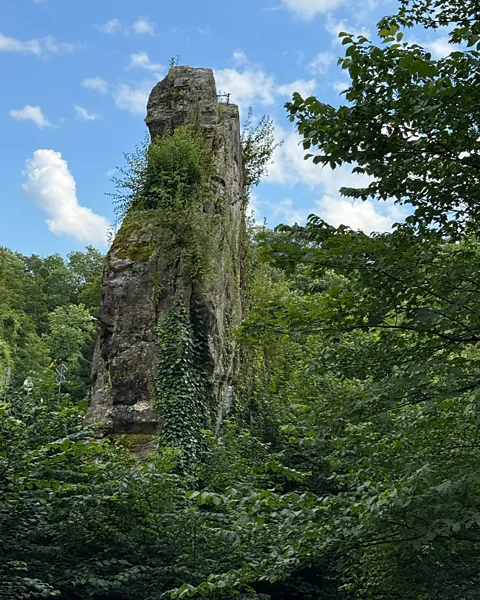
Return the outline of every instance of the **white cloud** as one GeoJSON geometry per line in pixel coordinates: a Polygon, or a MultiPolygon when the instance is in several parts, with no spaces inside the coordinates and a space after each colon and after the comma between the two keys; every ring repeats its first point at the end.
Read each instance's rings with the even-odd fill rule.
{"type": "Polygon", "coordinates": [[[276,203],[259,198],[256,193],[251,193],[247,210],[247,217],[254,222],[255,225],[260,226],[264,225],[265,220],[271,226],[281,223],[292,225],[296,223],[301,224],[305,222],[312,210],[309,211],[294,207],[294,202],[290,199],[285,199],[278,203],[276,203]]]}
{"type": "Polygon", "coordinates": [[[136,115],[145,115],[148,99],[152,89],[156,82],[164,77],[166,73],[166,67],[159,63],[152,63],[147,52],[140,52],[131,54],[129,68],[141,68],[152,72],[155,80],[143,81],[140,85],[122,84],[118,85],[113,92],[114,101],[117,107],[128,111],[136,115]]]}
{"type": "Polygon", "coordinates": [[[242,73],[235,69],[226,69],[215,71],[215,77],[219,91],[226,93],[230,93],[232,101],[245,108],[255,103],[263,105],[273,105],[275,97],[275,78],[262,70],[252,67],[248,67],[242,73]]]}
{"type": "Polygon", "coordinates": [[[98,115],[91,113],[85,108],[78,105],[74,105],[74,108],[76,113],[77,119],[84,121],[91,121],[99,119],[98,115]]]}
{"type": "Polygon", "coordinates": [[[346,225],[355,230],[361,230],[368,234],[374,232],[387,232],[391,230],[393,223],[403,220],[405,215],[399,208],[392,203],[381,204],[370,200],[364,201],[359,200],[355,201],[340,197],[335,197],[328,195],[324,195],[321,200],[317,201],[315,208],[311,212],[316,214],[322,218],[328,223],[336,227],[342,225],[346,225]],[[385,214],[380,213],[377,208],[385,208],[385,214]]]}
{"type": "Polygon", "coordinates": [[[340,32],[346,32],[351,34],[354,36],[363,36],[367,38],[371,38],[371,32],[364,27],[355,27],[350,25],[344,20],[334,20],[331,15],[328,15],[326,21],[325,27],[328,32],[332,35],[333,41],[336,44],[341,45],[341,41],[338,36],[340,32]]]}
{"type": "Polygon", "coordinates": [[[433,58],[437,60],[446,57],[458,49],[462,49],[462,45],[452,44],[449,43],[449,37],[445,35],[430,41],[408,34],[404,37],[403,41],[406,42],[410,45],[416,44],[421,46],[431,53],[433,58]]]}
{"type": "Polygon", "coordinates": [[[339,95],[349,87],[349,82],[340,80],[335,80],[337,81],[333,81],[330,85],[339,95]]]}
{"type": "Polygon", "coordinates": [[[298,16],[306,20],[310,20],[320,13],[329,13],[345,2],[345,0],[281,0],[284,6],[298,16]]]}
{"type": "Polygon", "coordinates": [[[276,123],[275,128],[276,138],[285,140],[282,146],[276,148],[273,158],[274,162],[268,169],[268,176],[265,181],[282,185],[291,186],[298,184],[303,184],[313,189],[319,187],[323,188],[324,193],[331,195],[337,195],[340,187],[344,186],[367,185],[369,178],[352,174],[347,168],[339,168],[334,171],[329,168],[325,168],[320,165],[315,165],[312,160],[304,160],[305,151],[301,144],[302,138],[296,132],[286,131],[276,123]]]}
{"type": "MultiPolygon", "coordinates": [[[[367,23],[369,24],[376,20],[371,17],[373,12],[377,7],[379,3],[377,0],[364,0],[357,6],[355,6],[355,19],[356,23],[367,23]]],[[[397,0],[383,0],[383,5],[382,9],[386,8],[386,5],[394,3],[397,0]]],[[[386,14],[391,14],[387,12],[386,14]]]]}
{"type": "Polygon", "coordinates": [[[295,91],[307,96],[311,94],[316,85],[315,80],[298,80],[285,84],[279,84],[274,76],[264,71],[262,67],[250,64],[245,54],[240,50],[236,50],[233,55],[234,61],[243,65],[243,70],[231,68],[215,71],[215,77],[219,92],[230,94],[232,101],[244,109],[255,104],[269,106],[274,104],[278,97],[289,96],[295,91]]]}
{"type": "Polygon", "coordinates": [[[145,115],[148,100],[152,87],[153,87],[151,82],[146,82],[138,87],[136,87],[126,84],[122,84],[117,87],[114,93],[114,100],[117,107],[128,111],[135,114],[145,115]]]}
{"type": "Polygon", "coordinates": [[[0,33],[0,52],[13,52],[27,54],[32,54],[38,56],[45,57],[51,55],[65,54],[72,51],[74,48],[74,44],[65,43],[56,41],[53,36],[48,36],[25,41],[10,37],[0,33]]]}
{"type": "Polygon", "coordinates": [[[98,246],[106,246],[107,240],[106,236],[110,225],[106,218],[95,213],[89,208],[79,205],[76,192],[76,182],[69,170],[68,165],[60,153],[50,149],[40,149],[34,152],[33,157],[27,160],[25,173],[27,180],[23,187],[28,196],[50,217],[46,221],[50,231],[56,234],[73,237],[86,244],[92,244],[98,246]]]}
{"type": "Polygon", "coordinates": [[[102,78],[97,76],[93,78],[85,78],[82,82],[82,86],[90,90],[97,92],[101,94],[106,94],[108,90],[108,85],[106,81],[102,78]]]}
{"type": "Polygon", "coordinates": [[[166,70],[165,66],[159,63],[152,63],[147,52],[140,52],[131,54],[130,59],[130,67],[135,68],[141,68],[152,71],[158,79],[162,79],[166,75],[166,70]]]}
{"type": "Polygon", "coordinates": [[[277,124],[275,126],[275,133],[278,140],[283,139],[283,144],[275,150],[273,157],[274,161],[268,170],[267,182],[275,183],[292,186],[298,183],[302,183],[311,186],[323,185],[325,170],[309,161],[304,161],[304,156],[305,152],[301,145],[301,137],[296,133],[292,131],[287,131],[277,124]]]}
{"type": "Polygon", "coordinates": [[[317,74],[326,74],[330,67],[334,64],[335,60],[335,55],[330,52],[319,52],[311,62],[309,63],[308,68],[310,72],[317,74]]]}
{"type": "Polygon", "coordinates": [[[431,42],[425,45],[431,52],[434,59],[439,59],[447,56],[455,50],[455,46],[449,43],[449,38],[446,36],[442,36],[431,42]]]}
{"type": "Polygon", "coordinates": [[[140,17],[130,25],[125,25],[117,18],[113,18],[102,24],[95,25],[95,28],[99,31],[111,35],[119,33],[126,35],[133,33],[137,35],[146,35],[155,36],[155,24],[146,17],[140,17]]]}
{"type": "Polygon", "coordinates": [[[148,35],[152,36],[155,35],[155,24],[148,19],[148,17],[140,17],[133,23],[132,27],[135,34],[140,35],[148,35]]]}
{"type": "Polygon", "coordinates": [[[351,187],[368,185],[370,180],[367,176],[354,174],[345,166],[334,170],[320,165],[315,165],[311,159],[305,161],[304,156],[306,152],[301,145],[302,137],[295,132],[285,130],[279,125],[275,123],[275,133],[277,140],[283,139],[283,145],[276,148],[273,158],[274,162],[269,168],[267,182],[290,186],[298,184],[303,184],[312,188],[322,186],[326,194],[337,195],[340,187],[351,187]]]}
{"type": "Polygon", "coordinates": [[[313,211],[303,210],[295,207],[293,201],[290,199],[286,199],[277,204],[275,204],[268,202],[263,203],[270,208],[270,210],[277,223],[281,222],[290,225],[292,225],[296,223],[301,224],[305,222],[308,216],[313,211]]]}
{"type": "Polygon", "coordinates": [[[30,120],[34,122],[38,127],[42,129],[45,127],[51,126],[51,124],[43,113],[42,109],[38,106],[27,105],[22,109],[16,110],[14,109],[10,110],[10,115],[17,120],[30,120]]]}
{"type": "Polygon", "coordinates": [[[258,197],[255,193],[251,192],[250,194],[249,201],[246,212],[246,216],[249,222],[253,222],[254,225],[258,226],[262,226],[264,223],[264,216],[261,208],[260,207],[262,203],[260,202],[258,197]]]}
{"type": "Polygon", "coordinates": [[[404,211],[390,202],[383,203],[370,201],[363,202],[359,200],[355,202],[339,196],[324,195],[320,200],[316,201],[314,205],[306,208],[296,206],[294,202],[288,198],[276,203],[260,200],[257,196],[253,196],[249,205],[249,215],[257,225],[263,224],[264,215],[268,214],[268,221],[271,226],[281,223],[292,225],[296,223],[303,225],[311,213],[319,216],[331,225],[337,227],[344,225],[356,230],[361,230],[369,234],[375,232],[387,232],[391,230],[394,223],[402,221],[406,216],[404,211]]]}
{"type": "Polygon", "coordinates": [[[233,52],[233,59],[235,63],[240,64],[246,64],[248,61],[247,57],[244,51],[240,49],[238,49],[233,52]]]}
{"type": "Polygon", "coordinates": [[[306,98],[312,94],[316,87],[316,82],[315,78],[310,80],[297,80],[289,84],[281,85],[277,87],[277,91],[279,95],[291,97],[294,92],[298,92],[302,97],[306,98]]]}
{"type": "Polygon", "coordinates": [[[284,138],[284,144],[274,151],[274,162],[269,168],[265,183],[274,183],[286,186],[305,185],[313,190],[318,189],[321,197],[308,211],[295,207],[291,200],[285,200],[275,207],[268,203],[273,216],[287,223],[304,222],[309,213],[316,213],[334,226],[344,224],[356,229],[361,229],[368,233],[375,231],[389,231],[394,222],[402,221],[406,213],[392,202],[355,201],[341,197],[338,190],[342,187],[362,187],[368,185],[370,181],[369,177],[352,173],[348,165],[334,170],[314,164],[311,159],[304,160],[305,152],[301,144],[301,137],[294,132],[287,132],[277,125],[275,128],[277,139],[284,138]]]}
{"type": "Polygon", "coordinates": [[[98,24],[94,27],[99,31],[103,33],[110,34],[114,34],[120,32],[124,32],[124,28],[122,24],[119,19],[116,18],[108,20],[105,24],[98,24]]]}

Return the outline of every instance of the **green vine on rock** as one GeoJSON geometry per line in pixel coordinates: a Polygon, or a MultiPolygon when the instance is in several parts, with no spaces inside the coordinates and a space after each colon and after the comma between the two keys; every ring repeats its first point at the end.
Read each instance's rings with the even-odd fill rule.
{"type": "Polygon", "coordinates": [[[168,314],[163,323],[158,327],[157,334],[159,349],[159,360],[155,385],[157,408],[162,426],[162,440],[165,445],[180,448],[183,452],[183,464],[192,464],[197,459],[202,445],[201,430],[206,429],[208,424],[208,410],[205,400],[208,396],[206,378],[202,370],[201,346],[195,334],[191,319],[190,311],[184,303],[179,302],[168,314]]]}

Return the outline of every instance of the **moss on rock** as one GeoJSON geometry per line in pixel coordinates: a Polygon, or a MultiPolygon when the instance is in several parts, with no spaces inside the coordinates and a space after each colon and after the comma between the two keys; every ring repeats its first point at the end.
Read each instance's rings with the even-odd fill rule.
{"type": "Polygon", "coordinates": [[[127,259],[140,262],[147,262],[153,254],[154,248],[152,241],[152,235],[151,228],[146,220],[145,215],[141,214],[145,211],[132,211],[125,219],[112,244],[112,250],[118,258],[127,259]]]}
{"type": "Polygon", "coordinates": [[[117,434],[113,436],[114,441],[120,445],[129,452],[136,454],[145,455],[154,450],[155,448],[155,435],[138,433],[139,434],[130,433],[125,434],[117,434]]]}

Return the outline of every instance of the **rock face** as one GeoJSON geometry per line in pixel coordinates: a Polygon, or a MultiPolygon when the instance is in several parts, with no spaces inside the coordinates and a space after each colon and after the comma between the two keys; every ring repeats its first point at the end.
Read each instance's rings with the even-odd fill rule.
{"type": "Polygon", "coordinates": [[[237,360],[235,349],[228,339],[228,330],[239,323],[242,315],[242,278],[245,237],[244,190],[239,115],[236,105],[218,103],[215,81],[211,70],[175,66],[166,78],[155,86],[148,102],[146,122],[152,137],[171,134],[179,126],[191,123],[199,130],[214,154],[215,172],[212,181],[214,202],[208,199],[203,207],[204,212],[219,215],[212,235],[218,242],[218,257],[207,280],[198,282],[188,276],[181,260],[169,264],[155,246],[155,225],[147,222],[137,223],[125,220],[107,256],[102,287],[102,304],[99,318],[100,331],[93,362],[93,394],[86,422],[104,422],[107,432],[151,434],[162,430],[155,406],[155,380],[160,351],[157,342],[157,328],[179,301],[202,311],[206,338],[211,419],[210,424],[217,427],[230,408],[234,397],[234,383],[237,360]]]}

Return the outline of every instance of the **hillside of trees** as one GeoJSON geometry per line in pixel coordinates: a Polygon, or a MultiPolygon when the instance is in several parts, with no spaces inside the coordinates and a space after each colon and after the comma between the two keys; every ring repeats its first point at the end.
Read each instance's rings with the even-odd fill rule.
{"type": "Polygon", "coordinates": [[[243,352],[238,410],[218,437],[206,429],[200,460],[184,469],[180,449],[161,445],[146,457],[130,452],[127,436],[101,438],[82,426],[89,395],[89,370],[95,341],[103,256],[91,248],[67,256],[27,257],[0,248],[0,599],[59,598],[63,600],[157,600],[169,598],[467,600],[480,597],[480,263],[479,222],[480,129],[480,21],[474,0],[401,0],[399,12],[377,24],[381,44],[341,32],[345,55],[340,64],[350,78],[344,105],[337,107],[295,94],[285,109],[301,135],[307,158],[325,169],[348,165],[371,179],[366,189],[342,189],[344,195],[358,199],[392,200],[408,208],[408,218],[389,233],[368,235],[342,226],[337,229],[313,215],[304,226],[250,229],[247,317],[234,335],[243,352]],[[407,41],[413,27],[448,28],[453,52],[437,61],[422,47],[407,41]],[[57,365],[67,365],[66,382],[57,385],[57,365]]]}

